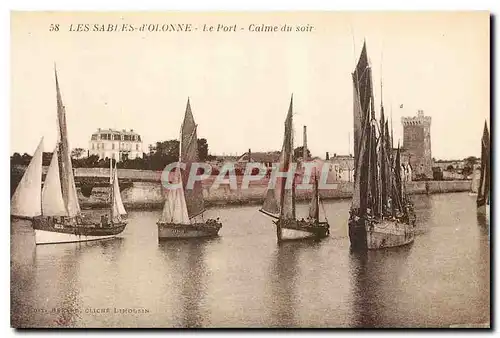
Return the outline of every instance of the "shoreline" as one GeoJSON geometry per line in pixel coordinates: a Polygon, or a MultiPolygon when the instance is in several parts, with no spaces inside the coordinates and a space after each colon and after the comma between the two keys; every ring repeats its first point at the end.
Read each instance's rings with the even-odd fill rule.
{"type": "MultiPolygon", "coordinates": [[[[264,202],[264,198],[247,198],[249,199],[227,200],[206,200],[204,205],[208,208],[213,208],[245,206],[259,206],[264,202]]],[[[163,208],[164,202],[154,201],[156,202],[148,202],[124,203],[125,209],[133,211],[161,211],[163,208]]],[[[96,210],[109,208],[109,202],[86,202],[82,201],[80,203],[82,210],[96,210]]],[[[464,193],[469,191],[467,190],[453,190],[455,191],[424,192],[414,192],[409,195],[420,195],[425,194],[432,195],[436,194],[459,193],[464,193]]],[[[321,199],[324,201],[334,201],[351,200],[351,197],[339,196],[334,196],[330,197],[325,197],[321,199]]],[[[296,201],[300,204],[307,203],[307,198],[301,198],[296,201]]]]}

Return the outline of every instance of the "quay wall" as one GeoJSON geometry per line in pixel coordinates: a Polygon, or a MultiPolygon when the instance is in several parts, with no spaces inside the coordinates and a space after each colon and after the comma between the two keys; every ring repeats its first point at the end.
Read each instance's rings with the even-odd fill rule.
{"type": "MultiPolygon", "coordinates": [[[[229,184],[221,185],[217,188],[213,188],[211,185],[203,184],[203,195],[207,206],[262,204],[267,190],[267,184],[263,184],[259,182],[259,184],[250,184],[249,189],[241,189],[239,184],[237,189],[230,189],[229,184]]],[[[133,182],[131,185],[121,189],[121,194],[124,204],[127,209],[161,209],[164,202],[164,189],[159,182],[133,182]]],[[[470,181],[430,181],[428,182],[407,182],[407,191],[411,194],[427,194],[470,191],[470,181]]],[[[103,207],[107,205],[109,201],[109,191],[107,187],[94,187],[89,197],[84,197],[79,188],[79,199],[83,208],[103,207]]],[[[352,198],[353,186],[352,182],[340,182],[335,184],[335,188],[320,191],[320,195],[325,200],[344,199],[352,198]]],[[[307,190],[297,190],[296,193],[297,200],[305,200],[310,198],[311,192],[307,190]]]]}
{"type": "MultiPolygon", "coordinates": [[[[164,202],[164,189],[161,183],[161,171],[155,171],[124,169],[118,169],[118,174],[122,199],[126,208],[131,209],[161,209],[164,202]]],[[[241,189],[243,177],[237,175],[236,182],[237,189],[230,189],[229,184],[222,184],[217,187],[213,187],[216,176],[211,176],[202,182],[204,198],[208,206],[221,205],[232,205],[259,204],[263,202],[267,189],[269,178],[264,178],[254,181],[250,181],[248,189],[241,189]]],[[[84,208],[96,208],[108,206],[109,201],[109,168],[74,168],[75,176],[80,204],[84,208]]],[[[409,194],[427,194],[471,191],[471,180],[460,180],[446,181],[420,181],[406,182],[406,188],[409,194]]],[[[326,183],[331,184],[330,189],[321,190],[320,194],[323,199],[346,199],[352,197],[353,187],[353,182],[337,181],[331,182],[329,178],[326,183]]],[[[17,166],[11,169],[11,194],[12,194],[25,169],[17,166]]],[[[311,197],[311,191],[296,189],[297,200],[305,200],[311,197]]],[[[44,167],[44,175],[47,168],[44,167]]]]}

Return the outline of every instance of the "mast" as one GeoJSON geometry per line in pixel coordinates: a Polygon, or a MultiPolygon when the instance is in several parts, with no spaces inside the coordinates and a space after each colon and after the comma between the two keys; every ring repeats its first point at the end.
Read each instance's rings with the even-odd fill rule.
{"type": "MultiPolygon", "coordinates": [[[[387,205],[387,180],[386,165],[387,167],[386,160],[386,144],[385,125],[384,106],[381,99],[381,117],[380,126],[381,124],[380,133],[380,148],[381,158],[380,163],[381,185],[381,197],[382,215],[387,205]]],[[[381,86],[382,89],[382,83],[381,86]]]]}
{"type": "Polygon", "coordinates": [[[308,159],[307,139],[307,126],[304,125],[303,128],[303,163],[307,161],[308,159]]]}
{"type": "Polygon", "coordinates": [[[59,166],[62,195],[67,211],[67,215],[70,217],[74,217],[80,214],[80,208],[77,196],[69,148],[67,127],[66,118],[65,107],[62,100],[56,68],[54,64],[54,70],[56,86],[57,114],[59,141],[58,157],[59,155],[59,166]]]}
{"type": "Polygon", "coordinates": [[[109,181],[110,187],[110,222],[113,222],[114,214],[115,203],[114,194],[114,190],[113,173],[112,164],[112,160],[110,157],[110,172],[109,170],[110,176],[110,183],[109,181]]]}

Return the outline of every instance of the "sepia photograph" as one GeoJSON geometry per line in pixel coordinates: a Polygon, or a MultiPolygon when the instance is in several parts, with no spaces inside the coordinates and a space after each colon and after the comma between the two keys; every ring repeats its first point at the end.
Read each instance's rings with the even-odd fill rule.
{"type": "Polygon", "coordinates": [[[489,11],[147,11],[11,11],[10,24],[10,326],[17,329],[46,328],[325,328],[415,328],[491,328],[491,275],[490,197],[491,193],[490,44],[492,17],[489,11]]]}

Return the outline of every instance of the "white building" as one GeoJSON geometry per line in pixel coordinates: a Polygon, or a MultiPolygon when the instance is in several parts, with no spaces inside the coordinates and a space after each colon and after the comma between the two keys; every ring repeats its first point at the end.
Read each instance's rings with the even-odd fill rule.
{"type": "Polygon", "coordinates": [[[127,131],[124,129],[120,131],[112,129],[103,129],[99,128],[91,137],[89,144],[89,155],[98,155],[100,159],[110,158],[119,161],[121,161],[126,158],[130,159],[141,158],[143,157],[142,141],[140,135],[133,130],[127,131]]]}
{"type": "Polygon", "coordinates": [[[327,162],[331,163],[330,170],[330,174],[333,178],[334,181],[339,181],[354,182],[354,157],[351,155],[339,155],[335,154],[330,158],[327,152],[327,162]]]}

